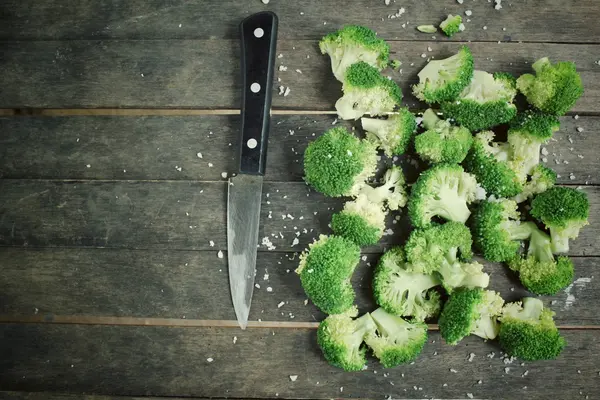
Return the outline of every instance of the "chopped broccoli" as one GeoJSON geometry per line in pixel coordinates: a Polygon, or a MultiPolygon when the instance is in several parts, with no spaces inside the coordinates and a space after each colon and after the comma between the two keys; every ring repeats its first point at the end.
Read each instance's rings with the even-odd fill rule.
{"type": "Polygon", "coordinates": [[[378,38],[375,32],[368,28],[362,26],[348,25],[335,32],[327,35],[318,43],[322,54],[328,54],[331,59],[331,64],[332,70],[335,76],[340,82],[344,81],[346,71],[349,66],[360,61],[365,62],[380,71],[389,65],[389,57],[390,49],[388,44],[383,40],[378,38]]]}
{"type": "Polygon", "coordinates": [[[405,247],[408,261],[413,265],[426,273],[435,273],[440,275],[444,288],[450,293],[458,287],[487,287],[489,283],[489,275],[483,272],[483,266],[476,262],[469,262],[472,256],[471,246],[472,240],[469,229],[463,224],[456,222],[449,222],[443,225],[432,226],[426,229],[413,231],[405,247]]]}
{"type": "Polygon", "coordinates": [[[524,174],[532,174],[534,169],[539,163],[539,157],[542,144],[547,143],[552,137],[554,132],[558,130],[560,126],[560,122],[556,117],[535,112],[526,112],[519,115],[511,124],[508,135],[508,142],[511,147],[513,158],[521,163],[524,169],[524,174]]]}
{"type": "Polygon", "coordinates": [[[420,321],[436,316],[439,312],[441,305],[440,295],[433,288],[441,284],[440,280],[437,276],[423,273],[417,268],[406,262],[404,251],[400,246],[386,252],[382,257],[376,269],[373,282],[373,291],[377,304],[391,314],[415,318],[420,321]]]}
{"type": "Polygon", "coordinates": [[[567,256],[560,256],[555,259],[551,250],[550,236],[536,228],[532,230],[529,242],[527,255],[523,257],[516,256],[507,262],[509,266],[513,271],[518,271],[521,283],[531,292],[542,295],[552,295],[565,288],[572,282],[574,275],[574,267],[572,262],[567,256]]]}
{"type": "Polygon", "coordinates": [[[427,109],[423,116],[423,124],[427,131],[415,137],[415,152],[425,161],[432,163],[459,163],[463,161],[472,145],[473,139],[471,132],[467,129],[463,127],[452,126],[449,121],[440,120],[432,109],[427,109]]]}
{"type": "Polygon", "coordinates": [[[385,218],[386,214],[381,206],[371,203],[366,196],[361,194],[353,201],[346,202],[343,210],[333,215],[331,222],[331,227],[335,235],[347,238],[359,246],[374,245],[381,239],[385,226],[385,218]]]}
{"type": "Polygon", "coordinates": [[[449,37],[451,37],[460,31],[464,30],[464,27],[461,27],[462,23],[462,17],[459,15],[454,15],[450,14],[440,25],[440,29],[449,37]]]}
{"type": "Polygon", "coordinates": [[[515,80],[510,74],[498,73],[493,75],[484,71],[475,70],[473,74],[473,78],[469,85],[461,92],[458,98],[452,101],[442,103],[441,108],[446,118],[452,118],[459,124],[472,131],[487,129],[507,122],[513,119],[518,111],[512,101],[516,95],[515,80]]]}
{"type": "Polygon", "coordinates": [[[309,245],[309,251],[301,253],[299,267],[295,270],[300,277],[302,285],[307,295],[320,310],[328,314],[338,314],[347,311],[354,304],[355,294],[350,282],[353,273],[360,259],[360,249],[358,245],[342,237],[321,235],[317,241],[309,245]]]}
{"type": "Polygon", "coordinates": [[[520,219],[520,214],[517,209],[517,204],[514,200],[501,199],[496,201],[484,201],[479,204],[477,209],[474,213],[473,220],[473,227],[474,241],[476,246],[482,253],[486,260],[497,262],[504,262],[513,258],[517,255],[520,248],[520,241],[525,240],[529,238],[533,229],[536,229],[535,224],[531,222],[522,222],[520,219]]]}
{"type": "Polygon", "coordinates": [[[556,358],[562,351],[566,343],[564,339],[560,334],[553,320],[554,312],[544,307],[541,300],[534,298],[524,298],[521,302],[509,303],[504,306],[502,315],[500,318],[501,322],[499,336],[500,345],[507,354],[527,361],[548,360],[556,358]]]}
{"type": "Polygon", "coordinates": [[[377,151],[370,142],[358,139],[341,126],[331,129],[316,140],[309,144],[304,155],[305,180],[312,187],[325,195],[333,197],[357,195],[361,187],[366,185],[366,179],[374,175],[377,165],[377,151]]]}
{"type": "Polygon", "coordinates": [[[562,187],[557,186],[537,195],[532,202],[531,216],[537,218],[542,221],[549,230],[552,240],[552,253],[565,253],[569,251],[569,239],[574,239],[578,237],[581,228],[589,224],[588,220],[590,207],[588,198],[586,193],[572,188],[562,187]]]}
{"type": "Polygon", "coordinates": [[[413,187],[409,201],[408,210],[411,221],[415,227],[421,228],[430,225],[432,218],[436,216],[451,221],[465,223],[471,214],[468,205],[475,200],[478,187],[476,180],[472,175],[465,172],[461,166],[453,164],[437,164],[422,173],[413,187]]]}
{"type": "Polygon", "coordinates": [[[501,314],[504,301],[497,292],[478,288],[472,289],[461,288],[454,291],[444,306],[438,322],[441,335],[448,344],[452,345],[456,345],[466,336],[473,334],[485,339],[495,339],[498,334],[500,328],[497,319],[501,314]]]}
{"type": "Polygon", "coordinates": [[[524,184],[522,192],[513,198],[517,203],[521,203],[536,195],[546,191],[555,185],[557,177],[557,174],[551,169],[540,164],[539,164],[534,167],[531,178],[524,184]]]}
{"type": "Polygon", "coordinates": [[[378,187],[374,187],[367,185],[363,186],[360,190],[360,194],[364,194],[370,202],[381,207],[385,203],[386,207],[391,210],[397,210],[405,206],[408,199],[408,196],[405,187],[405,179],[401,167],[393,166],[386,171],[383,179],[384,183],[378,187]]]}
{"type": "Polygon", "coordinates": [[[552,64],[549,59],[546,57],[536,61],[532,66],[536,75],[526,74],[520,76],[517,81],[517,87],[526,97],[528,102],[540,110],[547,113],[558,116],[564,115],[576,102],[583,93],[583,87],[580,75],[577,73],[575,64],[571,62],[559,62],[552,64]]]}
{"type": "Polygon", "coordinates": [[[470,82],[473,75],[473,58],[470,50],[467,46],[462,46],[458,53],[448,58],[440,60],[432,60],[418,73],[419,83],[413,86],[413,94],[420,100],[430,103],[439,103],[454,100],[470,82]]]}
{"type": "Polygon", "coordinates": [[[416,130],[416,125],[415,116],[407,108],[400,108],[397,114],[391,115],[386,119],[364,118],[361,119],[362,126],[367,135],[367,139],[372,142],[388,156],[401,155],[406,151],[408,145],[416,130]]]}
{"type": "Polygon", "coordinates": [[[365,114],[369,114],[373,116],[383,115],[393,111],[396,107],[400,105],[402,98],[402,92],[396,83],[380,74],[379,70],[364,62],[358,62],[348,67],[343,84],[343,89],[344,95],[336,102],[335,106],[339,117],[344,120],[357,119],[365,114]]]}
{"type": "Polygon", "coordinates": [[[409,322],[400,317],[389,314],[381,308],[379,308],[370,314],[377,327],[377,333],[370,332],[365,338],[365,341],[385,368],[391,368],[401,364],[413,361],[421,352],[427,339],[427,325],[421,322],[409,322]]]}
{"type": "Polygon", "coordinates": [[[357,307],[353,305],[347,312],[328,316],[325,320],[320,323],[317,332],[317,342],[321,349],[326,360],[331,364],[346,371],[360,371],[365,367],[366,361],[366,348],[361,347],[363,341],[366,336],[375,332],[376,326],[369,313],[367,313],[358,318],[352,319],[358,315],[357,307]]]}
{"type": "Polygon", "coordinates": [[[522,192],[526,176],[522,173],[523,169],[518,162],[513,161],[512,152],[510,146],[506,143],[493,142],[495,134],[491,131],[484,131],[476,135],[470,151],[465,160],[464,164],[467,171],[475,175],[477,180],[488,194],[492,194],[498,198],[507,198],[515,196],[522,192]]]}
{"type": "Polygon", "coordinates": [[[429,34],[435,33],[437,32],[437,28],[433,25],[419,25],[418,27],[417,25],[417,30],[423,33],[431,33],[429,34]]]}

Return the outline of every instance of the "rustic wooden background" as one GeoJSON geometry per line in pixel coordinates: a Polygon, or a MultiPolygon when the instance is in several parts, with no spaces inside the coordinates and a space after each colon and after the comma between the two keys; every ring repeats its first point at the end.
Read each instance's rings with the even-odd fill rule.
{"type": "MultiPolygon", "coordinates": [[[[382,0],[320,1],[247,0],[241,1],[127,0],[3,0],[0,13],[0,399],[115,399],[119,396],[226,398],[480,398],[573,399],[600,398],[600,275],[600,177],[597,150],[600,143],[600,3],[595,0],[503,0],[501,11],[487,0],[393,1],[387,7],[382,0]],[[318,38],[348,22],[370,26],[391,43],[394,57],[403,62],[402,72],[390,72],[403,88],[407,105],[415,109],[422,107],[408,92],[425,60],[421,55],[446,57],[468,40],[478,69],[524,73],[538,57],[575,61],[584,81],[585,94],[562,122],[561,129],[548,147],[547,163],[558,172],[560,184],[584,187],[592,203],[591,222],[571,248],[576,267],[576,281],[566,291],[544,299],[553,309],[569,346],[557,361],[533,363],[503,360],[499,346],[469,337],[456,347],[444,346],[434,326],[423,354],[414,364],[384,371],[374,360],[362,373],[345,373],[327,365],[315,343],[315,326],[324,316],[306,300],[294,271],[300,251],[320,233],[326,233],[330,217],[343,203],[311,192],[302,181],[302,154],[309,140],[330,127],[335,117],[331,109],[341,90],[329,71],[329,60],[318,53],[318,38]],[[224,172],[236,172],[235,155],[239,125],[240,80],[237,25],[246,15],[263,10],[274,10],[281,18],[277,65],[287,66],[276,86],[290,87],[290,96],[274,95],[271,140],[260,237],[268,236],[275,249],[259,248],[257,282],[248,331],[238,330],[229,295],[226,259],[217,255],[226,249],[224,172]],[[463,13],[472,10],[466,31],[451,38],[417,32],[416,25],[438,23],[449,13],[463,13]],[[406,13],[390,19],[403,6],[406,13]]],[[[370,293],[371,269],[384,247],[403,241],[408,233],[401,219],[379,247],[368,248],[354,279],[361,311],[374,308],[370,293]]],[[[518,282],[501,264],[488,264],[493,288],[511,301],[526,294],[518,282]]],[[[415,177],[415,165],[403,157],[408,176],[415,177]]]]}

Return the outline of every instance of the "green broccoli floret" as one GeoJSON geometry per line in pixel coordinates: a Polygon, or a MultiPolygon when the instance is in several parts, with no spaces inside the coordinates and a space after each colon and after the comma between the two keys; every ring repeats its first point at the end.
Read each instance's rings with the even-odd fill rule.
{"type": "Polygon", "coordinates": [[[308,297],[320,310],[327,314],[337,314],[345,312],[354,304],[355,294],[350,282],[353,273],[360,259],[360,249],[358,245],[342,237],[321,235],[317,241],[309,245],[309,249],[301,254],[299,266],[295,271],[300,277],[302,285],[308,297]]]}
{"type": "Polygon", "coordinates": [[[507,122],[513,119],[517,112],[516,106],[512,103],[516,94],[515,79],[510,74],[498,73],[493,75],[484,71],[475,70],[470,83],[455,100],[441,104],[442,111],[447,118],[452,118],[459,124],[472,131],[487,129],[507,122]]]}
{"type": "Polygon", "coordinates": [[[384,175],[382,185],[375,187],[368,185],[363,186],[360,190],[360,194],[365,195],[372,204],[379,206],[385,205],[389,210],[398,210],[406,205],[408,198],[405,185],[405,178],[401,167],[393,166],[388,169],[384,175]]]}
{"type": "Polygon", "coordinates": [[[402,92],[396,83],[380,74],[379,70],[364,62],[358,62],[348,67],[345,78],[343,82],[343,89],[344,95],[336,102],[335,106],[339,117],[344,120],[357,119],[366,114],[373,116],[382,115],[392,112],[396,107],[400,105],[402,98],[402,92]]]}
{"type": "Polygon", "coordinates": [[[544,307],[541,300],[534,298],[524,298],[522,302],[509,303],[504,306],[502,315],[500,318],[501,322],[499,336],[500,345],[507,354],[524,360],[533,361],[554,359],[561,353],[566,344],[565,340],[560,334],[553,320],[554,312],[544,307]]]}
{"type": "Polygon", "coordinates": [[[459,288],[453,293],[445,304],[438,322],[441,335],[447,344],[455,345],[468,335],[473,334],[484,339],[495,339],[499,332],[500,328],[497,319],[501,314],[504,301],[497,292],[478,288],[474,289],[459,288]]]}
{"type": "Polygon", "coordinates": [[[360,246],[374,245],[380,240],[385,229],[385,218],[386,214],[380,205],[371,203],[365,195],[360,195],[353,201],[346,202],[343,210],[333,215],[331,222],[331,227],[335,235],[347,238],[348,239],[360,246]]]}
{"type": "Polygon", "coordinates": [[[400,317],[389,314],[381,308],[379,308],[370,314],[377,325],[377,333],[370,333],[365,337],[365,341],[372,350],[374,354],[385,368],[391,368],[401,364],[413,361],[421,352],[427,339],[427,325],[421,322],[409,322],[400,317]]]}
{"type": "Polygon", "coordinates": [[[305,181],[316,190],[328,196],[335,197],[357,195],[361,188],[366,185],[366,180],[374,174],[377,166],[377,153],[375,148],[370,142],[358,139],[341,126],[331,129],[316,140],[309,144],[304,155],[305,181]]]}
{"type": "Polygon", "coordinates": [[[534,169],[539,163],[541,145],[547,143],[552,137],[555,131],[559,129],[560,123],[557,117],[536,112],[526,112],[521,114],[512,122],[508,133],[508,137],[507,141],[511,147],[513,158],[521,163],[524,169],[524,174],[532,174],[534,169]]]}
{"type": "Polygon", "coordinates": [[[557,178],[556,172],[551,169],[540,164],[537,164],[532,171],[532,176],[530,176],[528,181],[524,184],[522,192],[512,199],[518,203],[526,201],[526,200],[546,191],[555,185],[557,178]]]}
{"type": "Polygon", "coordinates": [[[531,215],[536,218],[542,221],[549,230],[552,240],[552,253],[565,253],[569,251],[569,239],[576,239],[579,235],[580,229],[589,224],[588,220],[590,207],[588,198],[586,193],[572,188],[562,187],[557,186],[537,195],[533,200],[531,204],[531,215]]]}
{"type": "Polygon", "coordinates": [[[434,273],[440,276],[445,289],[450,293],[457,287],[487,287],[489,283],[489,275],[483,272],[483,266],[476,262],[469,262],[472,256],[471,246],[472,240],[469,229],[463,224],[456,222],[449,222],[443,225],[432,226],[426,229],[413,231],[405,247],[408,261],[417,268],[429,274],[434,273]]]}
{"type": "Polygon", "coordinates": [[[462,25],[462,17],[459,15],[454,15],[450,14],[440,25],[440,29],[449,37],[451,37],[460,31],[464,30],[464,25],[462,25]]]}
{"type": "Polygon", "coordinates": [[[532,230],[536,228],[534,223],[521,221],[516,202],[512,200],[501,199],[494,201],[484,201],[479,204],[473,216],[473,227],[474,241],[476,246],[482,253],[486,260],[496,262],[504,262],[513,258],[517,255],[520,248],[520,241],[528,239],[530,237],[532,230]]]}
{"type": "Polygon", "coordinates": [[[465,172],[461,166],[453,164],[437,164],[422,173],[412,188],[408,206],[408,212],[413,225],[420,228],[430,225],[432,218],[436,216],[449,221],[466,222],[470,215],[469,204],[475,200],[478,190],[477,182],[473,176],[465,172]]]}
{"type": "Polygon", "coordinates": [[[388,66],[390,49],[388,44],[383,40],[377,37],[376,33],[370,29],[362,26],[348,25],[335,32],[327,35],[318,43],[322,54],[328,54],[330,57],[332,70],[336,78],[343,83],[347,68],[351,65],[360,61],[365,62],[380,71],[388,66]]]}
{"type": "Polygon", "coordinates": [[[439,293],[432,289],[442,283],[437,276],[422,273],[419,269],[406,262],[405,254],[401,247],[397,247],[388,251],[383,255],[376,268],[373,283],[374,296],[377,304],[389,313],[400,316],[412,317],[416,320],[422,321],[438,314],[441,307],[441,299],[439,293]]]}
{"type": "Polygon", "coordinates": [[[560,256],[555,259],[552,253],[551,247],[550,236],[536,228],[532,230],[530,237],[527,254],[523,257],[516,256],[507,263],[512,270],[519,272],[519,277],[522,284],[531,292],[542,295],[552,295],[565,288],[572,282],[574,275],[574,267],[572,262],[567,256],[560,256]]]}
{"type": "Polygon", "coordinates": [[[418,73],[419,83],[413,86],[413,94],[420,100],[430,103],[439,103],[454,100],[470,82],[473,75],[473,58],[470,50],[467,46],[462,46],[458,53],[448,58],[441,60],[432,60],[418,73]]]}
{"type": "Polygon", "coordinates": [[[440,120],[432,109],[427,109],[423,116],[423,124],[427,131],[415,137],[415,152],[425,161],[431,163],[459,163],[463,161],[472,145],[473,139],[471,132],[467,129],[463,127],[452,126],[449,121],[440,120]]]}
{"type": "Polygon", "coordinates": [[[528,102],[540,110],[547,113],[558,116],[564,115],[576,102],[583,93],[583,87],[580,75],[577,73],[575,64],[571,62],[559,62],[552,64],[549,59],[547,57],[537,60],[532,66],[535,75],[529,74],[525,74],[519,77],[517,81],[517,87],[526,97],[528,102]]]}
{"type": "Polygon", "coordinates": [[[515,196],[523,191],[523,184],[526,179],[526,175],[522,174],[523,169],[518,162],[513,161],[510,146],[506,143],[493,142],[495,135],[493,131],[484,131],[476,135],[470,151],[465,160],[464,164],[467,171],[475,175],[478,183],[485,189],[488,194],[493,195],[498,198],[507,198],[515,196]]]}
{"type": "Polygon", "coordinates": [[[397,114],[391,115],[386,119],[364,118],[361,119],[362,126],[366,133],[367,139],[373,143],[389,157],[404,154],[410,141],[416,130],[416,125],[415,116],[407,108],[400,108],[397,114]]]}
{"type": "Polygon", "coordinates": [[[326,360],[331,364],[346,371],[360,371],[365,367],[366,361],[366,348],[361,347],[363,341],[366,336],[375,332],[376,326],[369,313],[367,313],[356,319],[352,319],[359,314],[355,305],[346,312],[328,316],[325,320],[320,323],[317,332],[317,342],[321,349],[326,360]]]}

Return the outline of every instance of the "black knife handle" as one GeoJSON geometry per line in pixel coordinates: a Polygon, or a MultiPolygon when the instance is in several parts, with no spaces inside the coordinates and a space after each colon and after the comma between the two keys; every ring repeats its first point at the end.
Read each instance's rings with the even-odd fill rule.
{"type": "Polygon", "coordinates": [[[262,12],[250,16],[242,21],[240,25],[242,57],[242,82],[243,86],[241,111],[242,127],[240,150],[240,173],[260,175],[264,175],[265,171],[270,119],[272,92],[275,69],[275,62],[278,20],[277,16],[271,12],[262,12]]]}

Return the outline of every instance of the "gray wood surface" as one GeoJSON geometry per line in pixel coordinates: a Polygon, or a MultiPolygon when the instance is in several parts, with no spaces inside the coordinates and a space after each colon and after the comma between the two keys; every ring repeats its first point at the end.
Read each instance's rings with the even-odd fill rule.
{"type": "Polygon", "coordinates": [[[198,328],[20,325],[0,325],[0,351],[10,356],[0,358],[0,386],[5,390],[53,391],[79,393],[164,396],[306,398],[309,392],[311,398],[359,397],[376,398],[466,398],[469,392],[476,398],[507,398],[548,399],[548,393],[559,399],[594,397],[600,392],[599,358],[588,356],[600,352],[600,335],[593,331],[563,332],[569,345],[559,359],[552,362],[525,363],[522,367],[518,360],[507,366],[500,358],[500,351],[494,343],[485,343],[478,338],[469,337],[457,346],[444,345],[438,333],[431,333],[422,355],[414,364],[386,370],[371,361],[368,370],[358,373],[347,373],[328,365],[323,359],[315,343],[315,331],[255,329],[248,330],[213,328],[198,328]],[[471,363],[466,361],[470,353],[476,354],[471,363]],[[290,375],[298,375],[296,382],[291,382],[290,375]],[[493,352],[496,356],[491,359],[486,356],[493,352]]]}
{"type": "MultiPolygon", "coordinates": [[[[20,392],[14,391],[0,391],[0,399],[3,400],[76,400],[74,399],[83,400],[182,400],[185,398],[175,397],[151,397],[145,396],[141,397],[135,396],[136,397],[124,396],[104,396],[60,393],[38,392],[28,392],[24,391],[20,392]]],[[[201,400],[197,397],[193,398],[186,397],[185,399],[192,400],[196,399],[201,400]]]]}
{"type": "MultiPolygon", "coordinates": [[[[0,246],[62,247],[97,247],[141,249],[156,248],[174,250],[226,250],[226,182],[155,181],[84,181],[12,180],[0,180],[0,246]],[[216,247],[209,246],[211,239],[216,247]]],[[[343,198],[327,198],[315,192],[302,182],[269,182],[264,184],[261,214],[260,239],[268,237],[277,252],[300,252],[320,234],[330,233],[328,226],[333,213],[343,207],[343,198]]],[[[571,243],[570,255],[600,256],[597,239],[600,234],[600,187],[588,186],[581,189],[588,193],[591,205],[590,225],[583,228],[578,239],[571,243]]],[[[400,243],[409,235],[409,229],[405,211],[389,214],[388,225],[393,233],[383,237],[380,246],[364,248],[364,252],[379,252],[382,246],[400,243]],[[402,217],[396,225],[391,221],[397,216],[402,217]]],[[[261,245],[258,251],[270,251],[267,245],[261,245]]]]}
{"type": "MultiPolygon", "coordinates": [[[[600,36],[600,29],[595,22],[600,16],[597,4],[592,0],[563,1],[551,0],[505,1],[501,10],[495,12],[493,2],[467,0],[461,5],[454,1],[391,2],[387,7],[382,0],[357,0],[341,4],[333,1],[305,0],[291,2],[272,0],[266,7],[260,0],[223,2],[219,0],[188,1],[182,0],[117,0],[79,0],[75,8],[69,0],[54,0],[40,3],[33,0],[5,0],[0,8],[0,40],[147,39],[209,39],[237,38],[237,27],[241,19],[255,12],[270,10],[276,12],[280,19],[280,37],[288,39],[318,39],[343,24],[362,24],[376,29],[381,36],[387,39],[429,40],[432,36],[416,31],[416,26],[424,24],[438,24],[450,13],[463,15],[467,30],[451,40],[480,40],[495,41],[502,40],[548,42],[595,42],[600,36]],[[401,6],[406,11],[399,19],[388,19],[389,15],[397,13],[401,6]],[[472,10],[471,18],[464,15],[466,10],[472,10]],[[406,29],[401,26],[408,22],[406,29]]],[[[449,40],[439,33],[440,40],[449,40]]]]}
{"type": "MultiPolygon", "coordinates": [[[[172,180],[223,180],[222,172],[233,173],[238,169],[237,156],[240,116],[192,116],[169,117],[161,116],[127,117],[92,116],[62,117],[0,117],[0,177],[14,179],[57,179],[172,180]]],[[[569,116],[561,118],[561,129],[547,146],[547,164],[559,174],[558,183],[583,185],[600,183],[600,175],[593,173],[598,166],[596,147],[600,118],[582,116],[577,119],[569,116]]],[[[278,115],[273,117],[268,156],[266,181],[301,181],[303,176],[303,153],[309,142],[331,127],[335,117],[331,115],[278,115]]],[[[401,163],[407,173],[408,180],[416,180],[417,168],[408,157],[401,157],[401,163]]],[[[338,123],[349,128],[356,124],[342,121],[338,123]]],[[[389,160],[383,159],[380,166],[389,165],[389,160]]]]}
{"type": "MultiPolygon", "coordinates": [[[[227,259],[219,259],[214,251],[141,251],[102,249],[27,249],[5,248],[0,250],[0,314],[19,320],[20,316],[41,316],[64,315],[217,320],[235,320],[228,291],[227,259]]],[[[249,320],[303,322],[318,322],[325,317],[311,303],[305,304],[306,296],[294,271],[298,264],[298,257],[288,253],[262,253],[258,254],[256,283],[260,286],[255,291],[249,320]]],[[[546,296],[542,298],[556,313],[556,321],[562,325],[598,326],[600,322],[597,310],[600,288],[600,281],[596,272],[600,266],[600,259],[593,257],[575,257],[576,282],[572,287],[553,296],[546,296]]],[[[356,303],[362,311],[373,311],[375,307],[371,287],[372,273],[380,254],[370,254],[358,265],[353,281],[357,296],[356,303]]],[[[527,294],[516,277],[502,264],[486,263],[486,270],[491,276],[490,288],[499,292],[508,302],[519,299],[527,294]]]]}
{"type": "MultiPolygon", "coordinates": [[[[65,41],[3,42],[3,56],[0,60],[0,108],[108,108],[112,107],[169,108],[239,108],[241,88],[238,41],[229,40],[65,41]]],[[[582,44],[486,43],[474,42],[469,44],[474,54],[476,68],[492,72],[503,71],[518,74],[530,72],[532,62],[544,56],[557,60],[570,60],[576,62],[582,77],[586,92],[573,108],[573,112],[585,113],[600,112],[600,69],[597,64],[600,45],[582,44]]],[[[332,110],[335,102],[340,96],[340,84],[333,78],[328,57],[320,55],[316,41],[279,40],[278,51],[283,57],[277,59],[277,66],[288,66],[288,71],[277,72],[281,82],[275,82],[274,91],[280,86],[291,88],[288,97],[274,94],[273,108],[294,109],[332,110]]],[[[410,93],[409,86],[416,81],[416,73],[427,63],[422,54],[443,58],[457,51],[460,43],[403,41],[392,43],[393,56],[403,62],[402,72],[390,72],[404,90],[406,104],[412,107],[422,107],[410,93]]]]}

